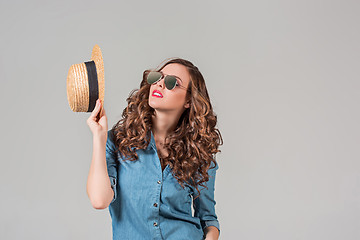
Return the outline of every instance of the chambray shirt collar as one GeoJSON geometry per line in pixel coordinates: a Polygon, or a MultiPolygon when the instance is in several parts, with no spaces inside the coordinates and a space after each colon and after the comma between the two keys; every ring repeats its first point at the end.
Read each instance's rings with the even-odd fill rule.
{"type": "Polygon", "coordinates": [[[150,130],[151,135],[150,142],[147,147],[147,150],[150,150],[152,147],[156,152],[156,146],[154,136],[152,130],[150,130]]]}

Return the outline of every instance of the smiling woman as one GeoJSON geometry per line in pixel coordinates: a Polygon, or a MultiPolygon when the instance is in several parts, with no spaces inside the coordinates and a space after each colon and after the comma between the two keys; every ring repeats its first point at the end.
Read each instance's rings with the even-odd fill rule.
{"type": "Polygon", "coordinates": [[[220,131],[216,128],[217,118],[213,110],[203,77],[197,67],[187,60],[176,58],[167,61],[155,69],[145,70],[138,90],[134,90],[127,99],[128,105],[122,113],[122,118],[107,132],[106,147],[106,172],[110,183],[103,188],[112,189],[111,200],[108,193],[104,194],[103,200],[100,208],[108,207],[112,218],[113,234],[114,239],[149,239],[149,235],[153,239],[202,239],[206,237],[213,239],[217,239],[220,233],[220,227],[215,210],[216,202],[214,198],[216,172],[219,167],[215,158],[216,153],[221,151],[217,148],[223,143],[220,131]],[[192,203],[194,207],[194,214],[191,208],[192,203]]]}

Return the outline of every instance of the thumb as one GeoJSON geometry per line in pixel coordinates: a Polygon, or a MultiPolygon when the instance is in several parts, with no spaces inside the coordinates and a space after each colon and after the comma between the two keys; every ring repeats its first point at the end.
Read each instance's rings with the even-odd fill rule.
{"type": "Polygon", "coordinates": [[[108,120],[107,122],[107,117],[108,116],[104,115],[99,119],[99,122],[98,123],[103,127],[106,129],[108,129],[108,123],[107,125],[108,120]]]}

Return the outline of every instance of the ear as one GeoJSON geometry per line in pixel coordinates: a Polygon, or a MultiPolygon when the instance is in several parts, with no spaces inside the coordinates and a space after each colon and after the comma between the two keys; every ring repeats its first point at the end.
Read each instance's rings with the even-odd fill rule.
{"type": "Polygon", "coordinates": [[[185,108],[189,108],[190,106],[191,101],[189,99],[184,106],[185,108]]]}

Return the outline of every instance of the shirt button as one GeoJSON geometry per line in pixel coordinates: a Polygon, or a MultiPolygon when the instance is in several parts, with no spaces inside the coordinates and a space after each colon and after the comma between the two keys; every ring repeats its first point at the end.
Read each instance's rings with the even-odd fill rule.
{"type": "Polygon", "coordinates": [[[156,182],[159,184],[162,182],[159,180],[156,182]]]}
{"type": "Polygon", "coordinates": [[[156,207],[157,207],[157,203],[154,203],[153,206],[156,207]]]}
{"type": "Polygon", "coordinates": [[[155,221],[153,225],[156,226],[158,225],[155,221]]]}

